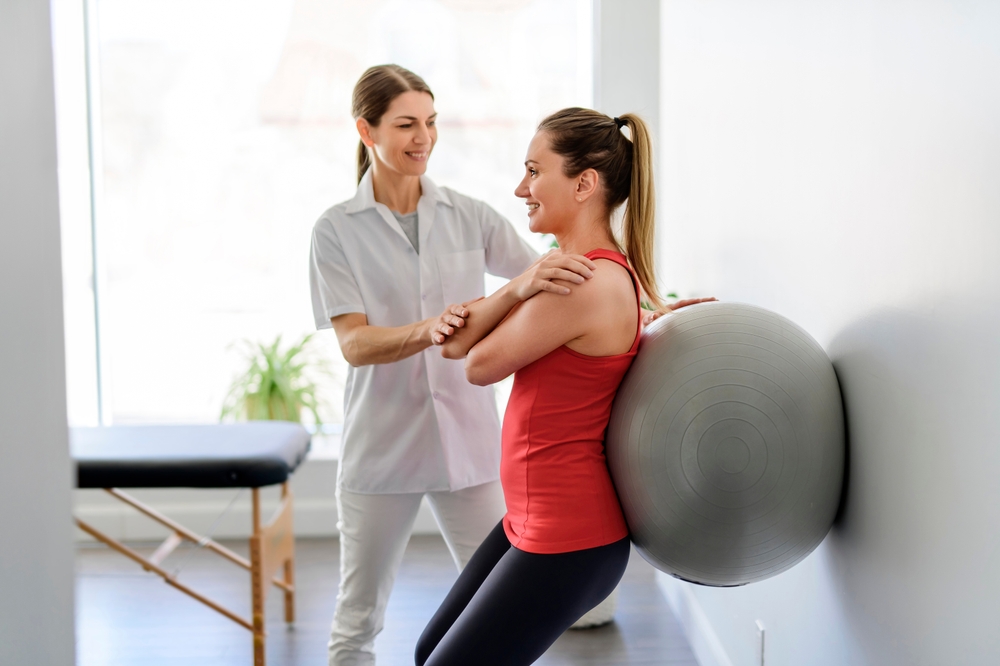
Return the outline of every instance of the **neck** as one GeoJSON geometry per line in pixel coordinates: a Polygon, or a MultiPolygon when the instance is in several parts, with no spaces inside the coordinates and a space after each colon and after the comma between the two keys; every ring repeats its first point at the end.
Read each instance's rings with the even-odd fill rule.
{"type": "Polygon", "coordinates": [[[582,220],[575,224],[571,224],[567,231],[556,234],[556,240],[561,250],[566,253],[583,255],[590,251],[597,249],[605,249],[618,252],[618,248],[610,233],[610,220],[600,218],[591,220],[589,223],[582,220]]]}
{"type": "Polygon", "coordinates": [[[408,214],[416,210],[420,197],[422,193],[419,176],[406,175],[390,170],[377,160],[371,165],[374,196],[376,201],[401,214],[408,214]]]}

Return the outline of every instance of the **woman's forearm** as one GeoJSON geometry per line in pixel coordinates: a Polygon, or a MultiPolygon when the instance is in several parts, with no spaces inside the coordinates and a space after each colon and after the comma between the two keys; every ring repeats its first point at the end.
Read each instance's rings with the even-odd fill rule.
{"type": "Polygon", "coordinates": [[[592,276],[596,266],[593,261],[584,256],[550,252],[539,259],[527,270],[490,296],[464,305],[468,313],[464,322],[449,328],[448,337],[442,345],[442,356],[451,359],[464,359],[475,345],[488,335],[519,305],[540,292],[550,292],[555,294],[566,295],[571,293],[571,285],[579,285],[592,276]]]}
{"type": "Polygon", "coordinates": [[[521,301],[506,285],[490,296],[467,305],[468,314],[463,327],[455,329],[454,335],[449,336],[442,346],[442,356],[449,359],[463,359],[474,346],[491,332],[521,301]]]}
{"type": "Polygon", "coordinates": [[[365,325],[354,326],[346,334],[340,345],[344,357],[352,366],[392,363],[415,355],[431,346],[430,326],[436,319],[429,319],[398,327],[385,327],[365,325]]]}

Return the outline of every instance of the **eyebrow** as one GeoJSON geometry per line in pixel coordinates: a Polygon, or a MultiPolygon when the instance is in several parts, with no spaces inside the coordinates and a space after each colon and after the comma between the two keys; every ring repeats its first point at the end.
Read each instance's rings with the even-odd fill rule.
{"type": "Polygon", "coordinates": [[[538,162],[534,160],[528,159],[530,160],[527,160],[523,163],[527,166],[529,163],[534,164],[538,164],[538,162]]]}
{"type": "MultiPolygon", "coordinates": [[[[420,119],[412,116],[398,116],[392,120],[411,120],[416,121],[420,119]]],[[[428,117],[428,120],[436,118],[438,114],[436,113],[428,117]]]]}

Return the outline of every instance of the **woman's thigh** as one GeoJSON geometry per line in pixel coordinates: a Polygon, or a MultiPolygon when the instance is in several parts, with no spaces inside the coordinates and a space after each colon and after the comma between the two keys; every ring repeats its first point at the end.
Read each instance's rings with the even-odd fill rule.
{"type": "Polygon", "coordinates": [[[451,492],[436,492],[428,493],[428,498],[447,545],[459,569],[462,570],[496,524],[502,519],[506,512],[503,493],[499,480],[451,492]]]}
{"type": "Polygon", "coordinates": [[[630,547],[628,538],[599,548],[554,555],[538,555],[510,548],[492,570],[437,644],[426,661],[426,666],[455,666],[467,664],[516,666],[533,662],[575,621],[609,594],[621,579],[629,558],[630,547]]]}
{"type": "Polygon", "coordinates": [[[500,560],[512,548],[503,529],[502,523],[498,523],[475,552],[419,638],[415,652],[415,661],[418,666],[423,664],[442,638],[449,630],[500,560]]]}

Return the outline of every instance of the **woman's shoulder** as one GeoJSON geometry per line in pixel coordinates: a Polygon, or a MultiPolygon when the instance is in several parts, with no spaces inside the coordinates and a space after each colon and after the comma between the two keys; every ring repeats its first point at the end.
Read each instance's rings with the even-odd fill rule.
{"type": "Polygon", "coordinates": [[[317,227],[323,224],[330,224],[335,225],[344,222],[348,217],[348,209],[353,200],[351,199],[333,205],[324,211],[319,217],[316,223],[317,227]]]}
{"type": "Polygon", "coordinates": [[[460,211],[467,214],[473,212],[480,214],[489,207],[484,201],[455,190],[447,186],[438,186],[438,201],[447,204],[460,211]]]}
{"type": "Polygon", "coordinates": [[[585,304],[576,315],[585,329],[584,335],[565,344],[568,348],[588,356],[601,357],[623,354],[630,349],[635,339],[638,313],[638,300],[630,269],[610,257],[592,257],[596,268],[593,272],[593,277],[576,289],[578,301],[585,304]]]}
{"type": "Polygon", "coordinates": [[[366,222],[370,221],[373,216],[378,217],[378,212],[372,203],[357,195],[351,198],[333,205],[324,211],[317,220],[314,226],[314,232],[319,232],[324,230],[342,233],[351,229],[360,230],[370,227],[366,222]]]}
{"type": "Polygon", "coordinates": [[[489,222],[507,220],[485,201],[457,191],[447,186],[439,186],[440,200],[448,203],[464,217],[489,222]]]}
{"type": "Polygon", "coordinates": [[[635,302],[635,291],[629,270],[612,259],[597,257],[593,259],[596,268],[592,272],[592,277],[581,283],[565,282],[557,279],[553,282],[570,288],[570,293],[566,295],[541,291],[525,303],[537,304],[537,311],[544,316],[551,316],[558,319],[569,317],[577,319],[586,319],[594,316],[601,317],[599,313],[624,302],[635,302]]]}
{"type": "Polygon", "coordinates": [[[586,282],[590,284],[589,297],[594,298],[604,298],[617,303],[630,295],[634,297],[635,289],[630,269],[612,258],[598,256],[591,258],[597,268],[593,273],[593,277],[586,282]]]}
{"type": "Polygon", "coordinates": [[[479,200],[461,192],[448,185],[440,185],[428,177],[424,176],[420,179],[421,185],[425,192],[429,189],[431,194],[439,199],[449,200],[453,203],[458,201],[465,202],[475,202],[479,200]]]}

